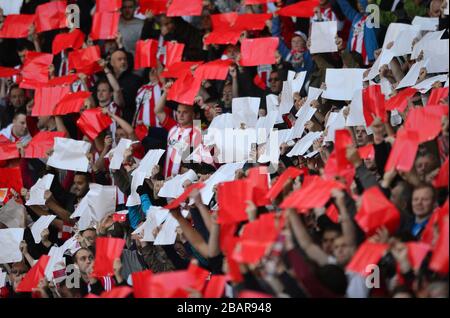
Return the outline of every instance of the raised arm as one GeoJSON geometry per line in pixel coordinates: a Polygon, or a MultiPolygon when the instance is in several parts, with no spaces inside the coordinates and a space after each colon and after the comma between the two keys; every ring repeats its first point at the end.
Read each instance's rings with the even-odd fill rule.
{"type": "Polygon", "coordinates": [[[107,65],[106,61],[102,59],[98,62],[99,64],[103,69],[109,83],[113,89],[113,97],[114,101],[119,107],[123,108],[125,104],[121,88],[116,78],[113,73],[107,66],[107,65]]]}
{"type": "Polygon", "coordinates": [[[348,0],[337,0],[337,2],[342,11],[342,12],[350,22],[354,22],[352,21],[357,17],[362,15],[356,11],[349,3],[348,0]]]}
{"type": "Polygon", "coordinates": [[[328,257],[326,253],[316,244],[313,241],[300,217],[294,209],[287,209],[286,212],[295,238],[300,246],[309,258],[321,266],[328,264],[328,257]]]}
{"type": "Polygon", "coordinates": [[[334,197],[336,206],[339,212],[340,216],[340,224],[341,222],[343,236],[348,245],[353,249],[356,249],[357,244],[356,241],[356,229],[352,219],[348,211],[347,207],[345,203],[345,194],[342,190],[334,189],[332,192],[332,197],[334,197]]]}

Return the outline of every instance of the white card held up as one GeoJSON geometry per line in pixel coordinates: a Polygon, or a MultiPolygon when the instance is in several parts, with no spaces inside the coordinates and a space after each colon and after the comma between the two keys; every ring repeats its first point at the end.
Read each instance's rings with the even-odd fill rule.
{"type": "Polygon", "coordinates": [[[322,132],[310,132],[306,135],[296,143],[292,150],[287,154],[288,157],[299,156],[303,155],[312,145],[315,140],[319,138],[322,134],[322,132]]]}
{"type": "Polygon", "coordinates": [[[264,146],[264,152],[260,155],[258,159],[258,163],[277,163],[279,162],[280,152],[280,148],[278,144],[279,137],[278,136],[278,132],[276,129],[275,131],[271,131],[268,139],[265,145],[264,146]]]}
{"type": "Polygon", "coordinates": [[[25,228],[26,217],[27,213],[25,207],[21,204],[18,203],[14,200],[9,200],[0,210],[0,222],[7,226],[9,228],[25,228]]]}
{"type": "Polygon", "coordinates": [[[129,139],[121,138],[119,143],[116,148],[115,148],[110,151],[114,154],[109,165],[110,169],[118,170],[121,166],[124,159],[124,154],[127,149],[131,146],[133,142],[129,139]]]}
{"type": "Polygon", "coordinates": [[[352,100],[349,106],[349,111],[348,115],[346,119],[346,126],[366,126],[366,122],[364,116],[363,109],[362,94],[362,90],[356,90],[352,100]]]}
{"type": "Polygon", "coordinates": [[[339,51],[335,42],[335,38],[337,34],[337,21],[327,21],[323,22],[312,22],[310,54],[336,52],[339,51]]]}
{"type": "Polygon", "coordinates": [[[442,35],[444,34],[445,30],[440,30],[442,31],[430,32],[426,33],[414,46],[411,55],[411,59],[417,59],[420,54],[420,52],[430,45],[429,41],[437,40],[441,39],[442,35]]]}
{"type": "Polygon", "coordinates": [[[256,125],[259,110],[260,102],[260,98],[252,97],[243,97],[239,98],[232,98],[232,109],[233,127],[237,129],[244,128],[254,128],[256,125]]]}
{"type": "Polygon", "coordinates": [[[2,271],[0,267],[0,288],[3,288],[6,284],[6,277],[7,273],[2,271]]]}
{"type": "Polygon", "coordinates": [[[194,170],[191,169],[183,174],[179,174],[164,183],[158,194],[159,197],[170,198],[177,198],[183,193],[185,189],[183,187],[184,182],[188,181],[188,180],[192,183],[198,180],[197,175],[194,170]]]}
{"type": "Polygon", "coordinates": [[[209,178],[204,182],[205,186],[200,190],[201,197],[204,204],[209,205],[210,202],[214,194],[213,189],[214,186],[219,183],[234,180],[236,170],[240,169],[244,166],[245,162],[239,162],[235,163],[230,163],[223,165],[209,178]]]}
{"type": "Polygon", "coordinates": [[[363,69],[336,69],[328,68],[326,71],[326,76],[325,80],[326,86],[326,90],[322,93],[322,97],[327,99],[338,100],[342,100],[344,101],[351,100],[355,91],[363,88],[363,73],[367,70],[363,69]]]}
{"type": "Polygon", "coordinates": [[[294,99],[293,97],[294,93],[299,93],[303,85],[306,78],[306,71],[298,73],[294,79],[283,82],[283,86],[281,96],[280,108],[279,109],[280,115],[282,115],[290,112],[294,104],[294,99]]]}
{"type": "Polygon", "coordinates": [[[272,130],[279,116],[279,112],[277,111],[269,111],[266,116],[258,118],[257,124],[256,126],[258,139],[257,142],[259,144],[267,142],[267,138],[272,130]]]}
{"type": "Polygon", "coordinates": [[[429,61],[422,60],[412,65],[407,74],[405,75],[396,88],[397,90],[402,88],[409,87],[416,85],[417,80],[420,74],[420,72],[423,67],[427,67],[427,62],[429,61]]]}
{"type": "Polygon", "coordinates": [[[443,82],[447,81],[448,78],[447,75],[438,75],[431,77],[424,80],[420,82],[414,86],[412,87],[418,90],[423,94],[427,93],[432,87],[433,84],[438,81],[439,82],[443,82]]]}
{"type": "Polygon", "coordinates": [[[326,123],[327,130],[327,134],[324,139],[324,142],[330,141],[334,142],[335,140],[335,131],[341,129],[345,128],[346,122],[345,118],[343,114],[343,109],[342,109],[338,112],[331,112],[328,118],[327,125],[326,123]]]}
{"type": "Polygon", "coordinates": [[[22,260],[22,254],[19,248],[21,240],[23,240],[24,230],[23,228],[9,228],[7,229],[0,229],[0,264],[19,262],[22,260]]]}
{"type": "Polygon", "coordinates": [[[99,184],[91,183],[89,187],[90,189],[87,194],[88,198],[88,204],[90,205],[92,213],[92,217],[94,221],[100,222],[103,217],[107,214],[115,211],[116,203],[116,196],[117,190],[116,186],[104,186],[99,184]]]}
{"type": "Polygon", "coordinates": [[[253,128],[249,129],[228,129],[220,131],[215,132],[215,143],[218,151],[217,156],[217,161],[220,163],[225,163],[245,161],[249,159],[252,148],[252,144],[253,145],[257,143],[257,138],[256,129],[253,128]]]}
{"type": "Polygon", "coordinates": [[[306,122],[308,122],[314,115],[317,110],[318,109],[308,106],[305,103],[300,109],[297,114],[297,120],[296,120],[294,125],[291,130],[291,133],[289,139],[290,140],[301,138],[304,132],[306,122]]]}
{"type": "Polygon", "coordinates": [[[3,10],[3,15],[6,16],[13,14],[20,14],[20,12],[23,2],[23,0],[0,0],[0,8],[4,9],[3,10]]]}
{"type": "Polygon", "coordinates": [[[416,27],[420,29],[422,31],[436,31],[438,28],[439,22],[439,18],[437,17],[427,17],[415,16],[411,24],[416,27]]]}
{"type": "Polygon", "coordinates": [[[133,176],[138,173],[143,172],[145,173],[145,177],[147,178],[151,176],[152,170],[158,163],[163,154],[164,154],[165,150],[159,149],[154,149],[149,151],[148,151],[144,157],[140,162],[139,165],[131,174],[133,176]]]}
{"type": "Polygon", "coordinates": [[[28,206],[35,205],[45,205],[46,199],[45,201],[44,195],[45,191],[50,189],[52,183],[54,178],[54,174],[48,174],[43,177],[38,179],[38,181],[31,187],[30,192],[30,197],[25,204],[28,206]]]}
{"type": "Polygon", "coordinates": [[[169,210],[162,207],[156,206],[151,206],[146,213],[147,218],[150,214],[153,214],[154,215],[156,219],[156,223],[158,226],[162,224],[167,218],[169,215],[169,210]]]}
{"type": "Polygon", "coordinates": [[[277,124],[283,123],[283,119],[281,114],[279,112],[279,105],[278,96],[273,94],[268,94],[270,95],[266,95],[266,105],[267,113],[269,113],[273,111],[276,111],[278,114],[277,118],[276,123],[277,124]]]}
{"type": "Polygon", "coordinates": [[[86,155],[89,151],[91,147],[90,143],[84,141],[80,141],[67,138],[55,137],[54,140],[54,151],[47,161],[47,165],[60,169],[74,171],[87,172],[89,165],[89,161],[86,155]]]}
{"type": "MultiPolygon", "coordinates": [[[[179,225],[178,221],[171,215],[169,215],[155,239],[154,244],[155,245],[171,245],[175,243],[177,234],[176,229],[179,225]]],[[[145,236],[145,231],[144,234],[145,236]]]]}
{"type": "Polygon", "coordinates": [[[446,72],[444,73],[449,73],[449,38],[444,40],[433,40],[429,41],[427,46],[423,50],[424,54],[423,56],[424,60],[429,60],[426,66],[428,74],[446,72]]]}
{"type": "MultiPolygon", "coordinates": [[[[307,98],[303,105],[304,106],[311,106],[311,102],[315,100],[318,100],[323,91],[322,89],[315,88],[310,86],[308,89],[308,93],[307,98]]],[[[296,113],[296,117],[300,117],[299,116],[301,113],[301,109],[296,113]]]]}
{"type": "Polygon", "coordinates": [[[48,228],[50,224],[56,217],[55,215],[43,215],[32,225],[31,230],[35,243],[38,244],[41,242],[41,234],[43,230],[48,228]]]}

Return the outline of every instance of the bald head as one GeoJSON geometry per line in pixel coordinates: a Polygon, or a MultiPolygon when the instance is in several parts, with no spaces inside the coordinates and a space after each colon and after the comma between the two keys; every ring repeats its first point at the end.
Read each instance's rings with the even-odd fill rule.
{"type": "Polygon", "coordinates": [[[114,73],[118,76],[124,72],[128,70],[128,63],[127,56],[125,52],[120,50],[116,50],[111,56],[111,66],[113,67],[114,73]]]}

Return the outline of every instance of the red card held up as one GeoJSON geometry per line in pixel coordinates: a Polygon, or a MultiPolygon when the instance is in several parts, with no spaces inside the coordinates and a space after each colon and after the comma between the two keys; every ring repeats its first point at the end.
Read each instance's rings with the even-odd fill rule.
{"type": "Polygon", "coordinates": [[[47,156],[46,152],[53,147],[54,143],[54,137],[65,137],[65,133],[63,132],[40,131],[39,133],[35,135],[32,139],[27,145],[25,149],[25,158],[46,158],[47,156]]]}
{"type": "Polygon", "coordinates": [[[178,62],[181,62],[183,53],[185,46],[185,44],[175,42],[167,42],[165,46],[166,48],[166,58],[165,65],[168,66],[178,62]]]}
{"type": "Polygon", "coordinates": [[[202,12],[202,9],[203,5],[202,0],[191,0],[187,1],[183,0],[172,0],[171,4],[168,6],[167,11],[167,16],[169,17],[186,16],[200,16],[202,12]]]}
{"type": "Polygon", "coordinates": [[[344,169],[349,166],[350,162],[348,160],[346,156],[347,147],[353,144],[352,136],[351,136],[350,132],[346,129],[342,129],[340,130],[336,130],[335,135],[335,146],[337,165],[338,169],[344,169]]]}
{"type": "Polygon", "coordinates": [[[158,42],[155,40],[141,40],[136,43],[135,63],[135,69],[137,70],[142,68],[153,67],[157,67],[157,59],[156,57],[158,49],[158,42]]]}
{"type": "Polygon", "coordinates": [[[26,52],[25,59],[21,73],[22,79],[20,86],[24,88],[28,88],[32,89],[36,88],[36,84],[48,83],[49,67],[52,63],[53,59],[53,55],[51,54],[35,52],[31,51],[26,52]]]}
{"type": "Polygon", "coordinates": [[[266,195],[269,189],[269,176],[268,172],[267,167],[257,167],[249,169],[248,174],[247,181],[249,186],[252,190],[252,200],[256,206],[264,206],[270,204],[270,200],[267,199],[266,195]]]}
{"type": "Polygon", "coordinates": [[[159,15],[163,14],[167,12],[167,0],[139,0],[139,7],[138,12],[144,15],[147,11],[151,11],[153,15],[159,15]]]}
{"type": "Polygon", "coordinates": [[[176,80],[171,87],[168,92],[167,96],[167,100],[175,101],[181,104],[188,105],[194,105],[194,100],[198,93],[200,89],[202,81],[198,79],[193,77],[189,71],[181,77],[176,80]]]}
{"type": "Polygon", "coordinates": [[[447,187],[449,184],[449,157],[447,157],[445,161],[441,166],[437,176],[435,178],[432,183],[434,187],[438,188],[447,187]]]}
{"type": "Polygon", "coordinates": [[[15,38],[13,39],[27,38],[29,34],[29,30],[35,19],[35,15],[15,14],[17,15],[10,15],[6,16],[1,29],[0,30],[0,38],[15,38]]]}
{"type": "Polygon", "coordinates": [[[385,105],[386,109],[391,111],[395,109],[396,109],[400,112],[404,112],[407,106],[409,99],[411,99],[417,92],[417,90],[413,88],[409,87],[402,90],[394,96],[387,100],[385,105]]]}
{"type": "Polygon", "coordinates": [[[357,273],[365,277],[371,273],[373,265],[377,265],[381,259],[388,248],[388,244],[374,243],[366,241],[360,245],[358,249],[353,256],[346,268],[346,271],[357,273]]]}
{"type": "Polygon", "coordinates": [[[120,258],[123,248],[125,244],[125,240],[117,238],[107,237],[98,237],[96,240],[96,249],[94,267],[93,276],[97,277],[110,276],[114,276],[113,264],[115,259],[120,258]]]}
{"type": "Polygon", "coordinates": [[[358,148],[358,152],[361,159],[368,159],[373,160],[375,155],[375,150],[372,144],[368,144],[364,146],[358,148]]]}
{"type": "Polygon", "coordinates": [[[271,14],[267,14],[263,13],[265,14],[246,14],[238,15],[238,16],[233,26],[234,29],[245,30],[249,30],[251,31],[256,30],[260,30],[264,29],[266,25],[266,21],[270,19],[272,15],[271,14]]]}
{"type": "Polygon", "coordinates": [[[429,267],[432,271],[436,272],[442,275],[447,275],[449,271],[449,220],[448,216],[440,219],[438,223],[439,235],[435,246],[433,252],[430,262],[429,267]]]}
{"type": "Polygon", "coordinates": [[[220,183],[218,186],[217,194],[219,207],[218,214],[218,223],[222,224],[233,223],[238,223],[247,220],[248,216],[245,211],[247,206],[246,201],[251,200],[253,194],[246,179],[242,179],[233,181],[220,183]]]}
{"type": "Polygon", "coordinates": [[[241,44],[241,58],[240,62],[241,66],[247,66],[270,65],[276,63],[275,54],[279,43],[279,39],[275,37],[268,37],[266,38],[244,39],[241,44]]]}
{"type": "Polygon", "coordinates": [[[97,44],[96,46],[90,46],[86,48],[73,51],[69,53],[69,68],[78,70],[76,71],[84,74],[90,75],[103,70],[98,63],[101,58],[100,52],[100,48],[97,44]]]}
{"type": "Polygon", "coordinates": [[[122,0],[96,0],[96,12],[113,12],[118,11],[121,9],[122,5],[122,0]]]}
{"type": "Polygon", "coordinates": [[[436,88],[432,90],[427,102],[427,105],[441,104],[441,99],[448,98],[449,93],[449,89],[448,87],[444,87],[442,88],[436,88]]]}
{"type": "Polygon", "coordinates": [[[19,166],[11,168],[0,168],[0,188],[10,188],[14,189],[17,193],[20,193],[23,186],[21,170],[19,166]]]}
{"type": "Polygon", "coordinates": [[[200,80],[210,79],[211,80],[225,80],[228,74],[229,68],[233,62],[229,59],[225,60],[217,60],[206,63],[201,65],[195,70],[194,77],[200,80]]]}
{"type": "Polygon", "coordinates": [[[32,116],[52,116],[54,111],[54,107],[70,92],[70,86],[56,86],[54,87],[43,87],[35,89],[35,100],[34,105],[32,111],[32,116]]]}
{"type": "Polygon", "coordinates": [[[297,3],[290,5],[284,7],[278,10],[277,13],[280,16],[287,16],[294,17],[309,18],[314,16],[314,8],[318,6],[319,6],[319,1],[315,0],[308,0],[306,1],[301,1],[297,3]]]}
{"type": "Polygon", "coordinates": [[[133,291],[133,296],[136,298],[151,298],[151,279],[153,275],[153,273],[149,270],[144,270],[146,271],[136,272],[132,273],[133,291]]]}
{"type": "Polygon", "coordinates": [[[222,298],[222,297],[224,293],[225,285],[227,280],[225,275],[212,275],[210,281],[209,281],[203,294],[204,299],[205,298],[222,298]]]}
{"type": "Polygon", "coordinates": [[[16,292],[32,292],[32,289],[38,286],[40,280],[44,277],[45,273],[45,269],[51,256],[46,255],[42,255],[39,259],[37,263],[28,271],[19,284],[16,289],[16,292]]]}
{"type": "Polygon", "coordinates": [[[404,127],[409,130],[413,130],[417,132],[419,140],[419,143],[430,141],[436,138],[440,134],[442,127],[442,121],[441,116],[436,115],[428,111],[428,107],[423,108],[417,108],[411,109],[408,113],[404,127]]]}
{"type": "Polygon", "coordinates": [[[4,67],[0,66],[0,78],[7,78],[11,77],[20,73],[20,71],[19,69],[4,67]]]}
{"type": "Polygon", "coordinates": [[[66,10],[67,6],[66,1],[53,1],[48,3],[37,6],[35,14],[36,20],[35,22],[36,26],[36,30],[38,33],[52,30],[66,28],[67,24],[66,10]]]}
{"type": "Polygon", "coordinates": [[[185,76],[186,73],[190,72],[190,69],[195,66],[201,65],[203,62],[184,61],[182,62],[177,62],[171,65],[168,65],[164,71],[160,74],[161,77],[168,78],[177,78],[185,76]]]}
{"type": "Polygon", "coordinates": [[[374,120],[373,116],[378,117],[383,121],[381,122],[386,122],[387,118],[385,108],[385,100],[384,96],[381,91],[381,85],[372,85],[363,89],[362,93],[363,103],[363,112],[364,116],[367,126],[370,126],[374,120]]]}
{"type": "Polygon", "coordinates": [[[75,29],[71,32],[58,34],[54,39],[52,45],[52,54],[55,55],[68,48],[74,49],[78,49],[82,47],[84,42],[85,36],[83,32],[78,29],[75,29]]]}
{"type": "Polygon", "coordinates": [[[177,198],[164,207],[164,209],[169,209],[169,210],[178,208],[181,204],[182,203],[186,201],[190,194],[193,190],[197,189],[199,190],[205,186],[204,183],[200,182],[192,184],[177,198]]]}
{"type": "Polygon", "coordinates": [[[2,135],[0,135],[0,160],[6,160],[19,158],[20,156],[16,143],[14,143],[2,135]]]}
{"type": "Polygon", "coordinates": [[[84,104],[85,100],[91,96],[91,92],[79,91],[80,92],[70,93],[66,94],[56,105],[53,111],[53,115],[64,115],[72,113],[79,113],[84,104]]]}
{"type": "Polygon", "coordinates": [[[366,234],[369,237],[375,234],[377,229],[382,227],[386,227],[391,235],[394,234],[400,224],[400,214],[395,206],[388,200],[377,186],[371,188],[364,191],[360,208],[355,216],[355,220],[359,226],[366,234]]]}
{"type": "Polygon", "coordinates": [[[385,171],[390,171],[394,169],[394,168],[400,171],[408,172],[412,169],[418,148],[419,144],[419,137],[417,131],[406,130],[402,128],[397,132],[397,136],[385,167],[385,171]]]}
{"type": "Polygon", "coordinates": [[[303,174],[307,174],[307,170],[305,169],[298,169],[294,167],[288,167],[278,178],[277,180],[272,186],[269,190],[266,195],[266,197],[272,200],[274,200],[281,192],[287,181],[290,179],[294,180],[297,177],[303,174]]]}
{"type": "Polygon", "coordinates": [[[96,12],[93,18],[92,27],[90,37],[91,35],[92,40],[107,40],[116,39],[118,32],[118,28],[120,17],[120,13],[116,12],[96,12]]]}
{"type": "Polygon", "coordinates": [[[420,267],[425,257],[431,249],[431,245],[421,242],[409,242],[405,244],[407,244],[408,252],[408,256],[410,263],[414,270],[419,270],[420,267]]]}
{"type": "Polygon", "coordinates": [[[104,130],[109,127],[112,123],[111,118],[107,115],[103,114],[101,108],[93,108],[95,109],[90,109],[83,111],[80,117],[77,121],[77,125],[83,133],[87,136],[92,140],[93,140],[104,130]]]}

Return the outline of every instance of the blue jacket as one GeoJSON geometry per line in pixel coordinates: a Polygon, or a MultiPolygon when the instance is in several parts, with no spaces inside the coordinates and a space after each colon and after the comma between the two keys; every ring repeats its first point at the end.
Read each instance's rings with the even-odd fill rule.
{"type": "MultiPolygon", "coordinates": [[[[352,27],[350,31],[347,47],[350,52],[351,48],[351,39],[353,36],[354,29],[354,25],[358,23],[363,17],[363,15],[354,9],[348,2],[348,0],[336,0],[346,18],[352,23],[352,27]]],[[[367,54],[369,61],[375,61],[374,52],[378,47],[377,38],[375,28],[369,28],[366,23],[364,27],[364,43],[367,54]]],[[[367,7],[367,0],[359,0],[360,4],[365,8],[367,7]]]]}
{"type": "Polygon", "coordinates": [[[133,230],[135,230],[139,224],[141,220],[145,218],[144,210],[146,212],[152,205],[150,200],[147,194],[144,194],[140,196],[141,201],[141,205],[139,205],[128,207],[128,217],[130,225],[133,230]]]}
{"type": "MultiPolygon", "coordinates": [[[[273,21],[272,26],[272,35],[279,38],[279,44],[278,49],[280,54],[285,61],[290,62],[289,58],[291,51],[287,46],[284,41],[281,35],[281,22],[279,17],[274,17],[272,21],[273,21]]],[[[307,77],[313,69],[314,63],[310,53],[307,49],[303,54],[303,60],[304,62],[302,67],[294,67],[295,72],[307,71],[307,77]]]]}

